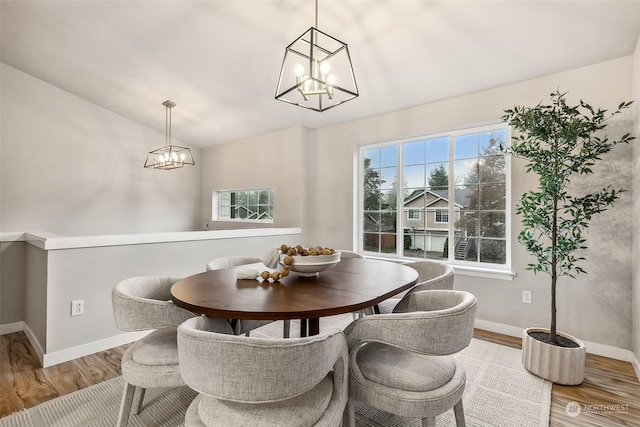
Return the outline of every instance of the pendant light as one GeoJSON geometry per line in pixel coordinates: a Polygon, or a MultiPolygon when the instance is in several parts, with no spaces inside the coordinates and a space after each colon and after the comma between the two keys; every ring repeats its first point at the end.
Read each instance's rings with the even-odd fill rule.
{"type": "Polygon", "coordinates": [[[166,139],[166,143],[164,147],[149,152],[144,167],[149,168],[168,170],[195,165],[190,149],[186,147],[171,145],[171,109],[177,105],[169,99],[162,103],[166,108],[166,125],[165,129],[166,139]]]}
{"type": "Polygon", "coordinates": [[[303,34],[286,48],[279,79],[275,98],[282,101],[305,108],[321,112],[355,98],[359,95],[347,45],[331,36],[317,29],[318,25],[318,0],[315,0],[315,25],[303,34]]]}

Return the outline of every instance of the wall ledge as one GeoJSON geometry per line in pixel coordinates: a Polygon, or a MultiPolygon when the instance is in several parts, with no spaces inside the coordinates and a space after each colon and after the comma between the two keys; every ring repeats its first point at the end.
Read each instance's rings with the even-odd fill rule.
{"type": "Polygon", "coordinates": [[[82,236],[62,236],[46,232],[36,231],[21,233],[16,232],[8,233],[0,233],[0,242],[11,241],[24,241],[43,250],[54,250],[112,246],[119,246],[143,244],[180,242],[255,237],[300,234],[302,228],[296,227],[288,228],[271,228],[249,229],[219,230],[175,232],[131,234],[82,236]]]}

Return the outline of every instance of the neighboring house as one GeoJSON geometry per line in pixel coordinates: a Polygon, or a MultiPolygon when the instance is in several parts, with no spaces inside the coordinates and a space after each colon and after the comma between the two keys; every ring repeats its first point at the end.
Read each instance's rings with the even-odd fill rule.
{"type": "Polygon", "coordinates": [[[272,216],[265,212],[261,213],[254,211],[245,206],[236,206],[235,209],[235,214],[234,218],[250,219],[261,220],[273,220],[272,216]]]}
{"type": "Polygon", "coordinates": [[[404,233],[410,241],[405,240],[405,249],[432,252],[442,252],[445,246],[450,220],[458,221],[469,204],[469,193],[463,189],[455,191],[454,214],[450,219],[448,210],[449,198],[448,189],[436,190],[426,190],[418,192],[405,201],[403,211],[405,228],[404,233]]]}

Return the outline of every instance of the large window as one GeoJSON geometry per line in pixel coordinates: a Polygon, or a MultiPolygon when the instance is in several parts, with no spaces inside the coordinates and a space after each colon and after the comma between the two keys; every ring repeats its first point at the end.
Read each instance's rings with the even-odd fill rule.
{"type": "Polygon", "coordinates": [[[237,190],[213,191],[213,205],[214,219],[219,220],[260,221],[273,222],[273,189],[252,189],[248,190],[237,190]]]}
{"type": "Polygon", "coordinates": [[[465,130],[389,143],[364,146],[360,149],[360,222],[361,249],[365,252],[407,258],[422,258],[439,259],[459,264],[480,265],[507,269],[509,261],[509,216],[507,199],[509,178],[507,159],[499,147],[506,144],[510,135],[507,127],[502,125],[465,130]]]}

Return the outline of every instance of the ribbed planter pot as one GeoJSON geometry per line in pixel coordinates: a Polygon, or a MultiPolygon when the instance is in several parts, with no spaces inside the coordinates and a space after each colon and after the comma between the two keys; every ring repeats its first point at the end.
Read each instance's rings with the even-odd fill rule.
{"type": "Polygon", "coordinates": [[[580,340],[567,334],[558,331],[557,334],[573,341],[579,346],[575,348],[569,348],[556,346],[539,341],[530,336],[529,332],[540,332],[549,333],[549,329],[541,328],[529,328],[524,330],[522,337],[522,360],[524,365],[527,370],[536,375],[557,384],[566,385],[576,385],[581,383],[584,378],[586,355],[586,347],[580,340]]]}

